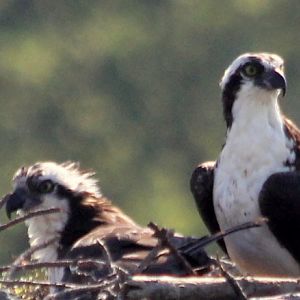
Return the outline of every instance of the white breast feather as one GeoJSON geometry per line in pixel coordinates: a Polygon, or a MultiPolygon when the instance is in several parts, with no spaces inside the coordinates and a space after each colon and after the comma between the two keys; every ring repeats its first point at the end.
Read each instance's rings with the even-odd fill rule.
{"type": "MultiPolygon", "coordinates": [[[[291,151],[294,143],[285,136],[283,128],[283,121],[277,103],[277,92],[273,93],[270,99],[270,92],[258,89],[249,84],[245,86],[233,105],[233,122],[220,156],[218,165],[215,172],[214,193],[214,205],[217,218],[220,226],[223,230],[242,223],[256,220],[260,215],[258,203],[258,196],[264,182],[272,173],[291,170],[283,164],[288,160],[294,162],[295,154],[291,151]]],[[[244,273],[263,275],[291,275],[300,276],[299,266],[286,249],[282,248],[266,225],[261,228],[256,228],[231,235],[224,239],[230,256],[244,273]]]]}
{"type": "MultiPolygon", "coordinates": [[[[40,206],[39,204],[38,210],[53,208],[61,208],[62,212],[45,215],[40,216],[29,219],[25,221],[28,228],[28,232],[29,240],[31,247],[37,246],[42,244],[54,238],[59,237],[65,226],[68,219],[69,208],[67,200],[61,199],[58,200],[57,198],[50,195],[46,195],[44,200],[40,206]]],[[[37,251],[33,253],[33,258],[41,262],[52,262],[56,261],[57,257],[57,251],[59,244],[59,239],[57,242],[53,243],[46,247],[42,249],[37,251]]],[[[63,268],[49,268],[48,273],[49,280],[52,282],[58,282],[61,280],[63,273],[63,268]]]]}

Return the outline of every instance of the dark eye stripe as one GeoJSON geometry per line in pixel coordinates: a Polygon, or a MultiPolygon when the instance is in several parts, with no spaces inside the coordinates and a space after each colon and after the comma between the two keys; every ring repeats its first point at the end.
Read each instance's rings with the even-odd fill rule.
{"type": "Polygon", "coordinates": [[[39,182],[38,177],[39,176],[32,176],[28,178],[27,181],[27,185],[30,191],[35,192],[37,192],[37,187],[39,182]]]}

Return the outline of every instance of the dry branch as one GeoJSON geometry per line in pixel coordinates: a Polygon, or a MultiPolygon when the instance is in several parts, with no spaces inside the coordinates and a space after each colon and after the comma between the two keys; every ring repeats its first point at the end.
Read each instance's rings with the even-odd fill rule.
{"type": "Polygon", "coordinates": [[[159,240],[162,248],[167,248],[177,259],[181,264],[188,274],[196,274],[187,260],[181,255],[176,247],[174,247],[170,241],[170,238],[174,236],[174,232],[170,230],[164,228],[160,229],[157,225],[152,222],[150,222],[148,226],[149,227],[154,231],[154,236],[156,236],[159,240]]]}
{"type": "Polygon", "coordinates": [[[43,243],[32,247],[28,249],[24,252],[12,263],[10,268],[6,277],[10,279],[10,278],[14,276],[14,273],[18,270],[20,265],[21,265],[26,261],[30,259],[33,253],[37,251],[45,248],[51,244],[52,244],[58,240],[58,237],[57,237],[50,239],[43,243]]]}
{"type": "Polygon", "coordinates": [[[2,225],[0,225],[0,231],[6,230],[6,229],[15,225],[23,222],[28,219],[39,216],[47,214],[57,213],[61,211],[61,209],[57,208],[49,208],[51,209],[41,210],[29,213],[23,216],[19,217],[18,217],[7,223],[2,225]]]}
{"type": "MultiPolygon", "coordinates": [[[[130,280],[126,282],[122,293],[123,297],[118,299],[138,300],[142,299],[171,300],[194,300],[199,299],[203,300],[236,299],[236,293],[230,284],[225,278],[207,277],[186,277],[182,278],[165,276],[142,276],[133,276],[130,280]]],[[[294,299],[300,299],[300,286],[297,279],[285,278],[264,278],[240,277],[235,279],[243,289],[247,295],[247,300],[253,297],[265,300],[294,299]]],[[[7,287],[24,285],[63,288],[63,291],[48,296],[47,299],[64,299],[64,297],[74,295],[80,292],[102,292],[102,289],[111,285],[110,278],[113,282],[117,279],[114,274],[109,276],[105,280],[101,280],[96,284],[84,285],[74,284],[54,283],[34,281],[14,280],[0,280],[0,283],[7,287]]]]}
{"type": "Polygon", "coordinates": [[[41,281],[27,280],[15,279],[17,280],[4,279],[0,279],[0,284],[9,287],[20,286],[24,285],[31,286],[50,287],[61,288],[71,288],[80,287],[80,285],[71,284],[59,283],[51,283],[47,281],[41,281]]]}
{"type": "MultiPolygon", "coordinates": [[[[236,293],[225,278],[207,277],[192,277],[180,278],[165,276],[158,277],[142,276],[134,276],[131,280],[126,283],[124,294],[126,299],[131,300],[143,299],[170,300],[181,299],[196,300],[200,299],[205,300],[232,299],[236,299],[236,293]]],[[[268,297],[300,292],[300,286],[297,279],[285,278],[263,278],[239,277],[235,279],[242,288],[247,297],[268,297]]]]}
{"type": "MultiPolygon", "coordinates": [[[[33,262],[22,264],[16,265],[15,267],[16,271],[23,270],[21,271],[27,270],[31,270],[45,268],[60,268],[76,266],[81,267],[82,265],[93,264],[97,263],[98,266],[100,263],[104,265],[105,263],[100,262],[93,259],[81,259],[79,260],[60,260],[53,262],[33,262]]],[[[0,266],[0,272],[4,272],[8,271],[12,268],[11,264],[6,266],[0,266]]]]}
{"type": "MultiPolygon", "coordinates": [[[[130,300],[141,299],[185,300],[204,299],[249,299],[254,296],[264,300],[293,299],[300,299],[300,285],[298,280],[294,279],[235,277],[229,274],[218,260],[212,259],[218,267],[220,276],[210,277],[193,277],[147,276],[134,275],[130,276],[117,268],[113,263],[109,253],[104,244],[99,240],[99,247],[103,248],[105,256],[102,263],[109,267],[109,274],[104,278],[94,278],[92,272],[84,275],[92,277],[94,281],[83,284],[63,283],[52,283],[44,281],[16,280],[11,279],[15,272],[46,267],[78,267],[82,265],[91,264],[97,268],[100,262],[92,259],[66,260],[51,262],[27,262],[33,253],[57,241],[57,237],[31,248],[24,252],[9,266],[0,267],[0,272],[8,272],[5,279],[0,280],[0,284],[7,287],[28,285],[29,286],[54,287],[59,289],[53,294],[48,294],[47,299],[64,299],[81,294],[101,295],[105,294],[111,296],[115,299],[126,299],[130,300]]],[[[193,271],[180,253],[170,242],[173,232],[163,228],[161,229],[154,224],[150,225],[158,239],[158,244],[135,271],[142,271],[157,259],[161,250],[168,249],[178,260],[186,270],[192,273],[193,271]]],[[[211,236],[188,245],[187,249],[192,252],[233,232],[259,226],[267,220],[260,219],[255,222],[249,222],[211,236]]],[[[61,209],[51,208],[51,209],[33,212],[0,226],[0,231],[8,228],[33,217],[51,213],[57,213],[61,209]]],[[[97,299],[93,297],[89,299],[97,299]]]]}
{"type": "Polygon", "coordinates": [[[236,279],[224,268],[219,258],[218,258],[214,260],[214,262],[217,266],[224,277],[232,288],[235,293],[235,299],[238,300],[247,300],[247,298],[243,290],[236,279]]]}
{"type": "MultiPolygon", "coordinates": [[[[261,297],[258,299],[263,300],[300,300],[300,295],[299,293],[295,294],[288,293],[288,294],[281,295],[268,297],[261,297]]],[[[255,300],[258,298],[253,298],[253,300],[255,300]]]]}
{"type": "Polygon", "coordinates": [[[85,284],[74,286],[70,289],[66,289],[60,292],[55,293],[53,294],[49,294],[46,298],[46,300],[72,299],[69,297],[73,297],[81,293],[86,293],[101,292],[101,290],[103,290],[107,287],[112,285],[116,279],[118,281],[117,274],[113,274],[108,276],[105,279],[101,280],[96,284],[92,284],[84,285],[85,284]]]}
{"type": "Polygon", "coordinates": [[[206,237],[201,238],[197,241],[193,242],[189,245],[187,245],[181,248],[182,250],[185,249],[185,250],[190,252],[195,251],[200,248],[203,248],[207,246],[213,242],[215,242],[233,233],[240,231],[246,230],[252,228],[259,227],[267,222],[268,222],[268,218],[261,217],[257,219],[257,220],[244,223],[240,225],[234,226],[230,228],[216,233],[209,236],[204,236],[206,237]]]}

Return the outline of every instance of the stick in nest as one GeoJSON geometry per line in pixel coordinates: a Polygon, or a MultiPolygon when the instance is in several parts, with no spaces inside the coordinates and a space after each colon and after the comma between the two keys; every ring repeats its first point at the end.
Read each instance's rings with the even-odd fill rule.
{"type": "Polygon", "coordinates": [[[2,231],[17,224],[21,223],[28,219],[39,216],[48,214],[57,213],[61,211],[61,209],[57,208],[51,208],[49,209],[41,210],[32,212],[20,217],[18,217],[7,223],[2,225],[0,225],[0,231],[2,231]]]}
{"type": "Polygon", "coordinates": [[[267,218],[259,218],[255,221],[251,222],[247,222],[243,224],[235,226],[229,229],[201,238],[198,239],[200,240],[193,241],[182,247],[179,249],[185,253],[189,253],[193,254],[191,253],[198,250],[196,249],[202,248],[208,245],[213,242],[217,241],[225,237],[226,236],[231,234],[242,230],[246,230],[251,228],[260,227],[260,226],[268,221],[267,218]]]}
{"type": "Polygon", "coordinates": [[[189,263],[181,254],[176,247],[174,247],[170,241],[170,237],[174,236],[174,232],[170,230],[168,230],[164,228],[160,229],[157,225],[151,222],[150,222],[148,226],[149,227],[154,231],[154,236],[156,236],[161,242],[162,247],[165,248],[169,249],[170,253],[174,255],[186,270],[189,274],[195,274],[194,270],[193,269],[189,263]]]}
{"type": "Polygon", "coordinates": [[[14,276],[16,271],[18,270],[20,265],[22,265],[23,262],[29,260],[34,252],[45,248],[51,244],[52,244],[58,240],[58,237],[56,237],[51,239],[41,244],[31,247],[24,252],[12,263],[7,275],[6,276],[7,279],[11,279],[14,276]]]}

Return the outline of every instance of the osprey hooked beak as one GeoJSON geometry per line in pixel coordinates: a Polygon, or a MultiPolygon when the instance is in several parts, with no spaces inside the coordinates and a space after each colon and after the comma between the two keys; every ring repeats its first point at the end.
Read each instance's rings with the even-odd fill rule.
{"type": "Polygon", "coordinates": [[[284,76],[280,70],[275,69],[265,72],[262,76],[262,77],[257,80],[257,84],[268,90],[281,89],[282,91],[282,95],[285,96],[286,90],[287,85],[286,80],[284,76]]]}
{"type": "Polygon", "coordinates": [[[32,204],[40,202],[40,200],[31,196],[29,196],[28,192],[23,188],[18,188],[12,193],[7,194],[3,199],[6,209],[6,213],[9,219],[11,218],[11,214],[16,211],[22,209],[28,209],[33,206],[35,206],[32,204]]]}

